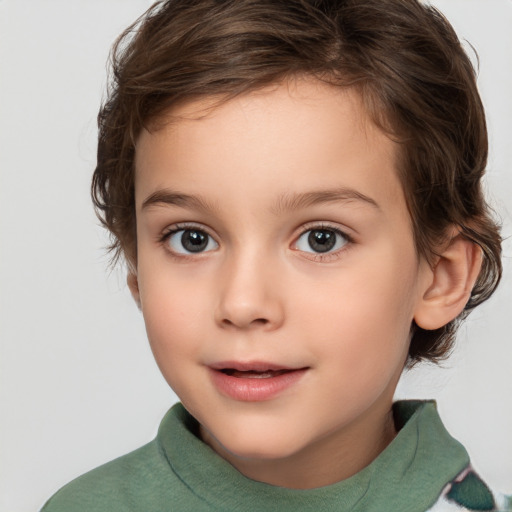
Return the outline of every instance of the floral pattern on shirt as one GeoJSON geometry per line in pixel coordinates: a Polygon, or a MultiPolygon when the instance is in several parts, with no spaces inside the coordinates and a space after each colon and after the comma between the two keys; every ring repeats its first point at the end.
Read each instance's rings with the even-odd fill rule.
{"type": "Polygon", "coordinates": [[[469,466],[445,487],[437,502],[426,512],[460,512],[464,511],[485,512],[507,512],[512,511],[512,497],[497,493],[493,493],[489,488],[473,469],[469,466]]]}

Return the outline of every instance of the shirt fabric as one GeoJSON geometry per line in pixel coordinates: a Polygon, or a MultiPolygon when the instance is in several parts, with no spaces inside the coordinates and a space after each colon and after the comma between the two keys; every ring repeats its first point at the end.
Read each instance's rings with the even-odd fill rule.
{"type": "Polygon", "coordinates": [[[57,492],[43,507],[42,512],[141,512],[189,512],[215,511],[230,512],[287,511],[388,512],[437,512],[463,510],[512,511],[512,499],[492,492],[470,467],[468,454],[462,445],[448,434],[440,419],[434,402],[401,401],[394,404],[394,415],[399,433],[386,449],[366,468],[346,480],[320,488],[305,490],[292,490],[254,481],[244,476],[198,438],[198,422],[179,403],[172,407],[162,421],[156,439],[141,448],[102,466],[76,479],[57,492]]]}

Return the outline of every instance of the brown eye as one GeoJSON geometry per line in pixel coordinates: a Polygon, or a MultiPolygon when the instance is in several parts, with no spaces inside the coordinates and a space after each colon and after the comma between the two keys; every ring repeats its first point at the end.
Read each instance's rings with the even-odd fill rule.
{"type": "Polygon", "coordinates": [[[311,230],[308,236],[308,243],[311,248],[316,252],[327,252],[331,250],[335,246],[336,240],[336,233],[331,230],[324,230],[311,230]]]}
{"type": "Polygon", "coordinates": [[[192,252],[200,252],[204,250],[207,246],[208,242],[208,235],[203,232],[195,230],[185,230],[181,237],[181,244],[187,251],[192,252]]]}
{"type": "Polygon", "coordinates": [[[218,245],[209,234],[199,229],[179,229],[170,234],[168,238],[168,243],[171,250],[176,253],[189,254],[199,253],[212,250],[218,247],[218,245]]]}
{"type": "Polygon", "coordinates": [[[348,242],[348,238],[340,231],[328,228],[318,228],[306,231],[299,237],[295,245],[298,250],[306,252],[325,253],[340,249],[348,242]]]}

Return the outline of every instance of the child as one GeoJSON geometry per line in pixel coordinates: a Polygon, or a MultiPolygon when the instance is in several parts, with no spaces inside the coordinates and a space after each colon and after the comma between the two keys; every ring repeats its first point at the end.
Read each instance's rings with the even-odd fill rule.
{"type": "Polygon", "coordinates": [[[158,3],[121,37],[114,52],[114,83],[99,117],[98,165],[93,178],[93,197],[102,222],[112,232],[114,257],[127,259],[129,287],[143,314],[151,346],[162,373],[181,400],[164,418],[155,441],[83,476],[59,491],[42,509],[46,512],[89,510],[200,511],[310,510],[397,511],[454,510],[512,510],[511,500],[491,491],[471,467],[466,450],[445,431],[432,402],[392,402],[403,367],[423,361],[437,361],[449,354],[459,320],[493,293],[501,274],[499,231],[488,212],[480,184],[487,158],[487,129],[473,70],[451,27],[438,12],[413,0],[177,0],[158,3]]]}

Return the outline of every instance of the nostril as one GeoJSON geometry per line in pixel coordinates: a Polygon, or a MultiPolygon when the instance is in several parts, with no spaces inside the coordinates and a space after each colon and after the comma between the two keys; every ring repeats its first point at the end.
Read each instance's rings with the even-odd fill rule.
{"type": "Polygon", "coordinates": [[[248,322],[244,322],[240,321],[241,322],[234,321],[227,318],[222,320],[222,324],[227,327],[240,327],[263,326],[269,324],[269,320],[265,318],[257,318],[252,320],[248,322]]]}

